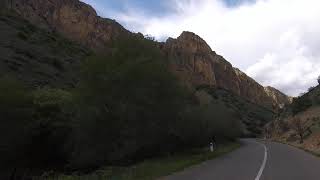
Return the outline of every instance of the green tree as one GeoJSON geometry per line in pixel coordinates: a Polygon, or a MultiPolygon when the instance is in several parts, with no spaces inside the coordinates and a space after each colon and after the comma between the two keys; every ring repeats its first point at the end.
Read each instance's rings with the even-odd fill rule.
{"type": "Polygon", "coordinates": [[[57,89],[40,89],[32,92],[24,86],[16,79],[8,77],[2,77],[0,80],[0,115],[1,119],[0,124],[0,177],[7,177],[14,172],[15,175],[23,174],[26,169],[41,169],[63,167],[67,162],[68,158],[68,154],[65,148],[67,144],[68,134],[71,128],[70,122],[72,114],[66,109],[71,105],[66,105],[72,102],[71,94],[65,91],[57,89]]]}
{"type": "Polygon", "coordinates": [[[111,55],[101,55],[90,57],[84,63],[82,67],[81,80],[78,88],[76,92],[76,96],[78,100],[79,111],[75,128],[75,141],[74,164],[78,166],[95,166],[107,161],[114,161],[118,160],[143,157],[159,151],[157,148],[167,148],[162,143],[170,139],[172,133],[175,127],[173,126],[180,112],[184,99],[184,93],[175,78],[169,71],[165,60],[157,46],[153,41],[143,39],[139,37],[133,37],[117,41],[114,45],[111,55]]]}
{"type": "Polygon", "coordinates": [[[214,102],[207,105],[201,106],[196,104],[185,109],[182,118],[178,124],[178,129],[177,133],[179,138],[182,140],[182,144],[186,146],[205,146],[211,141],[213,137],[217,140],[222,141],[227,141],[234,140],[242,135],[243,129],[239,116],[234,112],[221,103],[217,102],[214,102]]]}
{"type": "Polygon", "coordinates": [[[72,129],[72,124],[73,108],[72,110],[73,97],[71,93],[67,91],[59,89],[42,88],[32,92],[34,113],[33,114],[32,137],[32,141],[30,145],[30,157],[35,165],[38,166],[50,168],[63,167],[68,161],[69,155],[67,147],[69,142],[69,136],[72,129]]]}

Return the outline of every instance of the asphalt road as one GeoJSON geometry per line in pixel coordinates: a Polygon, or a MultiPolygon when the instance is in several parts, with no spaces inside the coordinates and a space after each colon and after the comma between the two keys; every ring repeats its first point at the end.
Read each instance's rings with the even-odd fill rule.
{"type": "Polygon", "coordinates": [[[271,142],[259,142],[253,139],[245,139],[241,141],[245,144],[240,148],[233,152],[210,161],[205,162],[199,165],[194,166],[183,171],[167,177],[161,178],[161,180],[320,180],[320,158],[314,156],[299,149],[297,149],[287,145],[271,142]]]}

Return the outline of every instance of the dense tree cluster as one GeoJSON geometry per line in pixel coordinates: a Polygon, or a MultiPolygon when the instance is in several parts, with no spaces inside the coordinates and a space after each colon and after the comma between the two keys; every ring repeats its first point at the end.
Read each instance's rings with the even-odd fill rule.
{"type": "Polygon", "coordinates": [[[79,84],[73,89],[44,88],[32,90],[26,88],[16,81],[5,77],[0,80],[0,139],[0,150],[1,168],[10,171],[17,168],[62,169],[89,169],[108,164],[129,163],[164,153],[170,153],[189,148],[207,145],[213,136],[220,140],[232,140],[239,136],[241,132],[240,123],[235,114],[222,104],[214,103],[203,105],[199,104],[191,91],[183,87],[169,71],[164,57],[152,40],[148,40],[138,37],[131,37],[116,42],[113,49],[104,54],[95,55],[87,59],[82,65],[79,84]]]}

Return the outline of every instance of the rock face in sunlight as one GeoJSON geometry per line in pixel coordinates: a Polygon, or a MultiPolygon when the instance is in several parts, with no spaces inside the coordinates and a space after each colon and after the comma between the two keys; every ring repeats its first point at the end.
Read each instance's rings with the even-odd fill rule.
{"type": "Polygon", "coordinates": [[[130,33],[118,23],[116,21],[99,17],[94,9],[90,6],[77,0],[12,0],[8,1],[7,6],[13,9],[25,18],[34,23],[58,32],[63,34],[68,38],[76,41],[95,49],[103,46],[118,36],[124,34],[130,33]]]}
{"type": "Polygon", "coordinates": [[[233,66],[221,56],[212,51],[205,41],[195,34],[190,32],[184,32],[176,39],[169,38],[161,47],[169,58],[170,62],[170,68],[177,74],[180,79],[191,87],[204,86],[210,86],[225,89],[235,94],[245,98],[257,104],[270,108],[277,108],[279,104],[285,104],[289,103],[289,98],[279,91],[273,88],[265,88],[241,71],[233,66]]]}
{"type": "Polygon", "coordinates": [[[269,96],[271,97],[276,104],[285,105],[283,104],[288,104],[292,103],[293,98],[291,97],[289,97],[280,91],[272,87],[268,86],[269,87],[265,87],[265,91],[268,95],[269,96]]]}
{"type": "Polygon", "coordinates": [[[215,76],[212,76],[215,74],[214,69],[213,62],[207,59],[213,59],[215,55],[205,41],[198,36],[192,33],[184,32],[181,36],[176,39],[169,38],[166,43],[161,46],[163,50],[170,59],[170,67],[178,76],[183,81],[190,86],[194,86],[205,85],[214,86],[217,82],[215,76]]]}
{"type": "MultiPolygon", "coordinates": [[[[285,104],[290,102],[289,98],[285,95],[273,88],[265,88],[244,73],[234,67],[221,56],[215,53],[202,38],[191,32],[184,32],[176,39],[170,38],[164,43],[159,43],[159,46],[170,60],[170,69],[186,84],[190,87],[195,88],[202,86],[218,87],[227,90],[252,102],[266,107],[276,109],[281,104],[285,104]]],[[[13,9],[21,16],[33,23],[54,32],[58,32],[66,37],[94,50],[97,50],[104,47],[121,36],[130,35],[134,34],[125,29],[116,21],[99,17],[94,9],[90,6],[77,0],[7,0],[2,2],[9,8],[13,9]]]]}

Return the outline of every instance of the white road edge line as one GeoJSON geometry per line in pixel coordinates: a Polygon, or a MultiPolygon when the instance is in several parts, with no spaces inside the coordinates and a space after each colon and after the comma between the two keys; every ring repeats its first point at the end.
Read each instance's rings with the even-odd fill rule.
{"type": "Polygon", "coordinates": [[[267,160],[267,154],[268,150],[267,152],[267,147],[265,146],[266,145],[258,142],[256,142],[264,147],[264,159],[260,169],[255,179],[256,180],[260,180],[261,177],[265,167],[267,160]]]}

